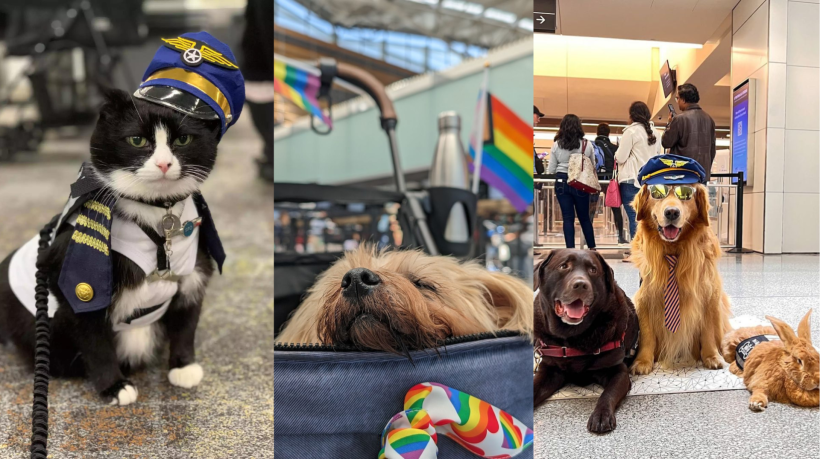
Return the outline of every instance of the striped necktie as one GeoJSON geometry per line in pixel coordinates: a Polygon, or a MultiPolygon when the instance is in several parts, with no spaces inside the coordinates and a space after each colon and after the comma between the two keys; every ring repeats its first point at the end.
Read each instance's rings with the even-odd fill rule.
{"type": "Polygon", "coordinates": [[[669,271],[668,278],[664,294],[664,307],[665,325],[668,330],[675,334],[680,324],[680,302],[678,286],[676,279],[675,271],[677,263],[677,256],[667,255],[665,257],[669,266],[669,271]]]}

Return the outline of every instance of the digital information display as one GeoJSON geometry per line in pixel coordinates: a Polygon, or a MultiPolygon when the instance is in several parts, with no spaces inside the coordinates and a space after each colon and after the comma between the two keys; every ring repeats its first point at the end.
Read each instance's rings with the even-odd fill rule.
{"type": "MultiPolygon", "coordinates": [[[[740,171],[744,172],[744,177],[748,177],[748,172],[747,168],[748,160],[748,141],[750,132],[749,119],[749,93],[750,87],[749,80],[746,81],[733,90],[732,140],[731,144],[732,158],[732,173],[736,173],[740,171]]],[[[737,179],[733,179],[733,183],[737,183],[737,179]]]]}
{"type": "Polygon", "coordinates": [[[675,90],[674,82],[671,70],[669,64],[668,59],[664,64],[660,71],[660,75],[663,91],[664,93],[664,97],[669,97],[675,90]]]}

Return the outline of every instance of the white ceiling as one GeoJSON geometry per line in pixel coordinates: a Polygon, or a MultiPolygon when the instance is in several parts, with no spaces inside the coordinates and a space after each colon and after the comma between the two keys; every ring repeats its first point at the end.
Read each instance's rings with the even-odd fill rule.
{"type": "Polygon", "coordinates": [[[692,43],[702,44],[711,38],[713,33],[730,14],[740,0],[558,0],[558,33],[570,35],[692,43]]]}

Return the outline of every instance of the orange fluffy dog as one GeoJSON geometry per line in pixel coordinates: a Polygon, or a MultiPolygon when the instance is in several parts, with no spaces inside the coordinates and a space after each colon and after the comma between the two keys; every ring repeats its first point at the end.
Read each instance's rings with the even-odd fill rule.
{"type": "MultiPolygon", "coordinates": [[[[643,185],[633,204],[636,210],[639,227],[632,245],[632,258],[641,275],[642,283],[634,299],[641,330],[640,349],[631,370],[635,374],[647,374],[652,370],[655,360],[666,366],[675,361],[693,359],[702,361],[704,366],[711,369],[720,369],[724,365],[719,348],[722,337],[729,329],[730,303],[724,291],[717,266],[721,253],[718,240],[710,227],[707,188],[697,183],[679,184],[643,185]],[[670,285],[670,267],[677,284],[670,285]]],[[[665,168],[660,173],[670,174],[667,178],[680,178],[679,169],[665,168]]],[[[675,165],[687,164],[682,157],[667,155],[657,158],[677,158],[675,165]]],[[[641,170],[641,177],[651,177],[652,170],[641,170]]]]}
{"type": "Polygon", "coordinates": [[[533,326],[532,291],[524,281],[505,274],[489,272],[476,262],[461,263],[454,258],[441,256],[433,257],[417,251],[380,251],[364,246],[358,250],[348,253],[320,276],[279,336],[276,342],[340,344],[404,354],[408,351],[436,347],[446,338],[504,329],[515,330],[531,335],[533,326]]]}

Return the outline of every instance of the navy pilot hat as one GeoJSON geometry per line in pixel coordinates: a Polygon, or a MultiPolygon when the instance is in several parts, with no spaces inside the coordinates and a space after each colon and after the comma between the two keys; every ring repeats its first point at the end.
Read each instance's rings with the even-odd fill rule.
{"type": "Polygon", "coordinates": [[[164,43],[155,54],[143,77],[143,81],[133,96],[169,107],[196,118],[220,120],[222,134],[238,120],[245,100],[244,78],[229,47],[206,32],[184,33],[176,38],[162,39],[164,43]]]}
{"type": "Polygon", "coordinates": [[[638,178],[641,185],[649,185],[664,184],[668,185],[706,183],[706,173],[702,166],[694,159],[676,155],[667,154],[653,157],[640,169],[638,178]]]}

